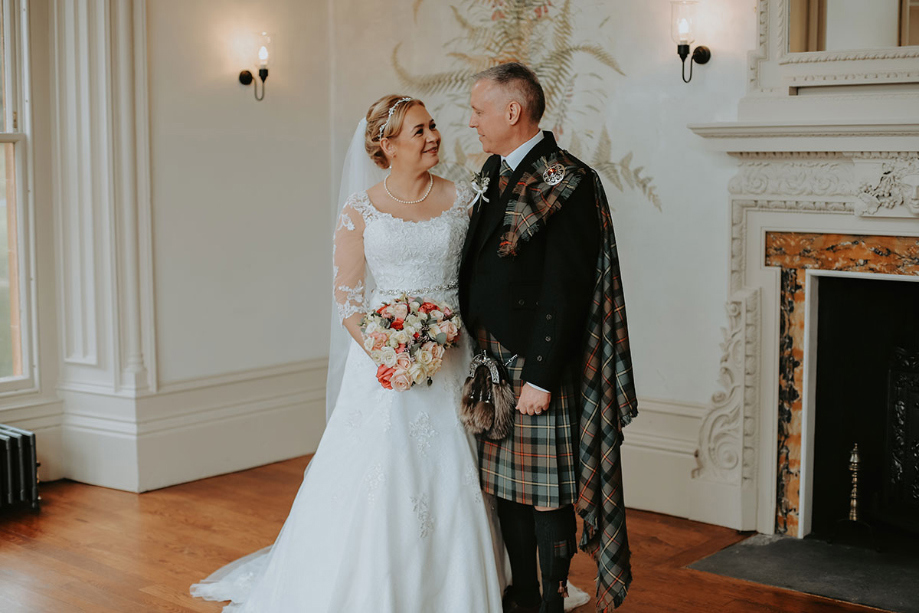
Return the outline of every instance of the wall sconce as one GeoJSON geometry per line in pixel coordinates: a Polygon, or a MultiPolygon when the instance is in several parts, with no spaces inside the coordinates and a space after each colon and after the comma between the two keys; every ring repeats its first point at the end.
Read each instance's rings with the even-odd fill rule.
{"type": "MultiPolygon", "coordinates": [[[[254,92],[256,101],[263,101],[265,94],[265,82],[268,76],[268,63],[270,51],[271,40],[266,32],[262,32],[261,35],[258,53],[259,67],[258,74],[262,83],[261,96],[258,93],[258,84],[256,83],[254,92]]],[[[248,70],[243,70],[239,75],[239,82],[246,86],[252,84],[254,80],[253,74],[248,70]]]]}
{"type": "Polygon", "coordinates": [[[683,63],[682,78],[685,83],[690,83],[692,76],[692,64],[706,64],[711,58],[710,48],[701,45],[696,47],[692,52],[690,60],[690,69],[689,78],[686,77],[685,70],[686,59],[690,56],[690,44],[695,41],[694,24],[697,1],[693,0],[672,0],[671,29],[672,40],[677,43],[678,54],[683,63]]]}

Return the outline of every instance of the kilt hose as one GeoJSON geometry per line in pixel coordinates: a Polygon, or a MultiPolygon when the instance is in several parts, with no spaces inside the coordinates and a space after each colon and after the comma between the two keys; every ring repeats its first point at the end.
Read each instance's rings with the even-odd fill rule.
{"type": "MultiPolygon", "coordinates": [[[[484,491],[499,498],[528,505],[555,508],[575,503],[578,495],[578,451],[579,397],[573,368],[564,374],[558,389],[554,390],[548,410],[539,415],[516,414],[514,428],[504,440],[492,440],[482,435],[477,436],[481,487],[484,491]]],[[[516,398],[519,399],[522,386],[521,376],[525,358],[518,357],[507,363],[515,355],[505,348],[487,331],[479,330],[476,335],[479,347],[492,357],[505,364],[516,398]]]]}

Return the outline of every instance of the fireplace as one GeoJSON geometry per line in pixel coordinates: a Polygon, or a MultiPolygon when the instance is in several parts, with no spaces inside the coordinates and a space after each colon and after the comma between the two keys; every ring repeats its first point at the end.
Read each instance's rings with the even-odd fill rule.
{"type": "Polygon", "coordinates": [[[848,516],[851,485],[849,459],[852,448],[857,443],[861,462],[858,475],[858,504],[862,517],[872,525],[888,525],[919,533],[919,494],[919,479],[916,472],[919,457],[913,458],[912,449],[919,449],[919,390],[915,357],[919,354],[919,283],[896,280],[843,276],[816,276],[816,343],[809,349],[816,352],[813,449],[812,532],[815,536],[831,537],[836,533],[838,521],[848,516]]]}
{"type": "Polygon", "coordinates": [[[846,517],[851,483],[848,462],[853,445],[858,442],[862,460],[859,498],[863,509],[874,508],[876,517],[881,503],[887,426],[888,375],[894,348],[913,349],[919,341],[916,331],[919,308],[919,283],[913,282],[919,269],[919,241],[914,237],[805,232],[766,232],[765,265],[780,268],[779,324],[776,508],[776,533],[803,536],[811,531],[829,533],[838,519],[846,517]]]}

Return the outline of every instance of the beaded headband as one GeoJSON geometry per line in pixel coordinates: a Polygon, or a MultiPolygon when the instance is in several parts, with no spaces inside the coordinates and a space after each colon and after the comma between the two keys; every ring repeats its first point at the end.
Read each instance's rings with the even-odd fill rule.
{"type": "Polygon", "coordinates": [[[378,138],[381,140],[385,129],[388,125],[391,119],[391,118],[398,106],[404,102],[408,102],[414,99],[410,97],[405,97],[398,100],[389,108],[388,115],[386,122],[380,127],[378,138]]]}

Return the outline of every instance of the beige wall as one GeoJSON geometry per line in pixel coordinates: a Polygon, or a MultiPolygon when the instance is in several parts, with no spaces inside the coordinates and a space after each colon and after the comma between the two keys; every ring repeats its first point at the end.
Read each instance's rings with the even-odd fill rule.
{"type": "MultiPolygon", "coordinates": [[[[463,93],[423,94],[398,78],[391,56],[398,43],[401,63],[415,76],[449,70],[459,65],[449,54],[463,46],[445,44],[460,34],[451,3],[466,17],[474,16],[469,3],[397,0],[384,11],[368,0],[338,0],[334,2],[155,1],[148,4],[148,28],[159,379],[167,382],[324,356],[326,349],[328,237],[328,201],[335,194],[343,152],[358,120],[375,98],[394,91],[423,96],[437,115],[449,152],[457,140],[469,136],[463,93]],[[265,29],[275,36],[267,99],[259,104],[235,80],[246,61],[244,39],[265,29]]],[[[680,81],[678,59],[669,36],[669,5],[634,1],[615,3],[597,0],[576,3],[572,13],[578,41],[599,45],[617,61],[625,77],[582,55],[575,55],[575,111],[563,125],[562,145],[605,126],[612,140],[610,159],[618,161],[631,152],[631,169],[642,165],[660,199],[659,211],[639,188],[618,190],[604,178],[615,208],[616,226],[622,252],[640,394],[655,398],[705,404],[716,389],[720,331],[725,322],[728,209],[725,189],[735,167],[728,157],[708,151],[686,124],[732,119],[745,86],[745,55],[754,37],[754,1],[714,0],[703,5],[697,42],[710,45],[715,59],[696,70],[691,84],[680,81]]],[[[590,145],[581,156],[594,163],[590,145]]]]}
{"type": "Polygon", "coordinates": [[[148,3],[149,86],[157,344],[160,382],[172,382],[320,357],[327,354],[329,251],[329,72],[327,3],[314,1],[156,0],[148,3]],[[241,69],[256,71],[253,38],[263,30],[272,34],[272,57],[265,101],[255,102],[252,90],[239,84],[236,77],[241,69]]]}

